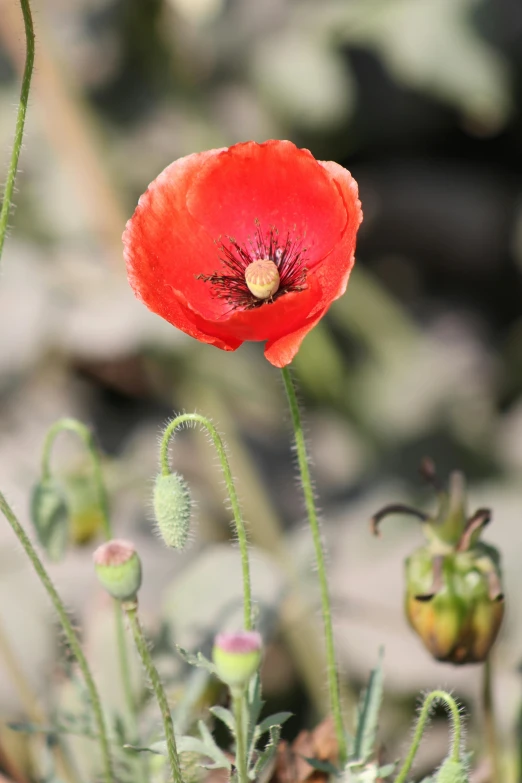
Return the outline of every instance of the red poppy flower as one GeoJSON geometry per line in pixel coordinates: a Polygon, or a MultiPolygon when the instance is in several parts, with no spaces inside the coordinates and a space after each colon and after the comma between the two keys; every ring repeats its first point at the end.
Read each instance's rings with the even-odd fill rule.
{"type": "Polygon", "coordinates": [[[350,173],[334,162],[317,162],[308,150],[300,150],[288,141],[268,141],[262,144],[249,142],[222,149],[193,154],[172,163],[155,179],[141,198],[123,236],[129,280],[137,296],[153,311],[194,338],[226,350],[235,350],[245,341],[266,341],[265,357],[279,368],[291,363],[305,335],[324,315],[332,301],[344,293],[353,263],[356,233],[362,218],[357,186],[350,173]]]}

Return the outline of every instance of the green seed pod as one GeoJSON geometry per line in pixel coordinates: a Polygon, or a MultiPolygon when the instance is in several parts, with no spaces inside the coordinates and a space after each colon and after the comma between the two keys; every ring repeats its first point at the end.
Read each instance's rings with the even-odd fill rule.
{"type": "Polygon", "coordinates": [[[153,499],[154,512],[160,534],[167,546],[181,550],[185,547],[189,535],[192,506],[192,500],[189,486],[180,474],[174,472],[166,475],[159,474],[156,479],[154,488],[153,499]]]}
{"type": "Polygon", "coordinates": [[[483,529],[491,519],[490,509],[479,509],[471,517],[467,516],[464,477],[459,473],[452,474],[448,493],[442,491],[436,482],[433,466],[429,463],[424,472],[436,486],[439,498],[439,509],[433,516],[401,504],[387,506],[375,515],[372,521],[375,533],[381,519],[392,513],[411,514],[421,520],[428,543],[414,552],[405,562],[406,585],[405,608],[409,623],[419,636],[427,649],[437,660],[459,664],[483,662],[487,657],[500,629],[504,613],[504,598],[499,554],[497,550],[479,540],[483,529]]]}
{"type": "Polygon", "coordinates": [[[462,763],[450,759],[446,759],[437,774],[435,781],[438,783],[469,783],[469,777],[467,771],[462,763]]]}
{"type": "Polygon", "coordinates": [[[101,584],[112,597],[121,601],[134,601],[141,584],[142,577],[141,568],[141,562],[133,544],[127,541],[115,539],[102,545],[95,550],[93,557],[97,576],[101,584]]]}
{"type": "Polygon", "coordinates": [[[262,640],[259,633],[251,631],[244,631],[236,633],[221,633],[216,636],[212,654],[217,676],[231,688],[240,688],[245,687],[259,667],[262,653],[262,640]]]}
{"type": "Polygon", "coordinates": [[[45,551],[49,559],[56,562],[61,560],[65,552],[69,536],[68,521],[68,509],[65,496],[59,484],[51,478],[43,478],[33,489],[31,501],[31,517],[39,543],[45,551]]]}

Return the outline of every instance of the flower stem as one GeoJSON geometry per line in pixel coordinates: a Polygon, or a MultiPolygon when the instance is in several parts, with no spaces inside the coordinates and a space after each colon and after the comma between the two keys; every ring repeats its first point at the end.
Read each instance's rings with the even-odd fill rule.
{"type": "MultiPolygon", "coordinates": [[[[42,454],[42,475],[44,479],[50,477],[51,471],[50,467],[52,450],[56,438],[62,431],[68,431],[77,435],[85,446],[91,460],[94,480],[99,508],[101,513],[104,537],[108,541],[114,537],[110,517],[109,499],[103,476],[102,464],[99,450],[90,429],[80,421],[70,418],[63,418],[54,423],[49,429],[45,437],[42,454]]],[[[120,674],[129,721],[134,741],[139,739],[136,702],[133,693],[127,647],[125,641],[125,633],[119,601],[114,601],[114,615],[120,674]]]]}
{"type": "Polygon", "coordinates": [[[84,679],[89,695],[94,716],[98,729],[99,739],[106,783],[114,783],[112,762],[106,725],[98,692],[86,659],[63,603],[46,570],[31,542],[3,495],[0,492],[0,510],[7,520],[24,549],[49,596],[59,619],[70,648],[77,662],[84,679]]]}
{"type": "Polygon", "coordinates": [[[3,251],[9,216],[23,137],[34,59],[34,31],[30,4],[29,0],[20,0],[24,22],[26,41],[26,58],[22,81],[13,148],[4,191],[0,213],[0,260],[3,251]]]}
{"type": "Polygon", "coordinates": [[[232,689],[231,692],[234,718],[235,720],[235,738],[236,742],[235,757],[235,764],[237,772],[237,783],[249,783],[248,774],[247,747],[247,734],[248,730],[246,706],[245,702],[246,696],[246,691],[244,687],[236,690],[232,689]]]}
{"type": "Polygon", "coordinates": [[[295,388],[290,372],[285,366],[282,370],[283,380],[288,399],[293,426],[298,461],[307,512],[315,550],[320,587],[327,660],[327,671],[330,701],[338,744],[339,760],[340,767],[344,767],[347,757],[347,745],[343,722],[336,662],[333,632],[332,616],[324,553],[309,466],[305,440],[295,388]]]}
{"type": "Polygon", "coordinates": [[[135,643],[160,708],[164,727],[168,756],[173,777],[175,783],[184,783],[177,751],[172,718],[166,695],[160,677],[152,659],[137,613],[137,602],[122,602],[122,607],[128,618],[135,643]]]}
{"type": "Polygon", "coordinates": [[[178,428],[185,423],[190,422],[196,423],[206,429],[216,449],[221,465],[231,505],[240,552],[242,566],[243,586],[244,624],[245,630],[252,631],[252,604],[250,571],[247,536],[243,519],[224,443],[217,430],[209,419],[197,413],[180,414],[170,422],[163,435],[160,448],[160,464],[163,475],[169,475],[170,471],[168,451],[171,437],[178,428]]]}
{"type": "Polygon", "coordinates": [[[488,656],[484,664],[483,672],[482,693],[482,700],[484,727],[486,738],[486,742],[489,752],[491,764],[491,783],[500,783],[499,751],[494,709],[492,682],[492,667],[491,656],[488,656]]]}
{"type": "Polygon", "coordinates": [[[442,701],[451,713],[452,727],[452,745],[450,755],[451,760],[455,762],[460,761],[462,727],[461,726],[461,718],[458,705],[451,695],[444,691],[438,690],[434,690],[425,697],[417,722],[412,743],[407,756],[401,769],[394,783],[405,783],[421,741],[431,709],[436,701],[442,701]]]}

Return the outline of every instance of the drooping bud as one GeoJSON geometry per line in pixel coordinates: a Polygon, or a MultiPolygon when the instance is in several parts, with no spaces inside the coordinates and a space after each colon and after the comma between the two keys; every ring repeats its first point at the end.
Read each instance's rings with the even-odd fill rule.
{"type": "Polygon", "coordinates": [[[259,633],[251,631],[244,631],[235,633],[221,633],[216,636],[212,654],[217,676],[231,688],[240,688],[245,686],[258,669],[261,660],[262,650],[262,639],[259,633]]]}
{"type": "Polygon", "coordinates": [[[439,511],[433,516],[401,504],[390,505],[375,515],[372,521],[375,533],[381,519],[391,513],[412,514],[421,520],[429,543],[419,548],[406,561],[406,588],[405,607],[408,620],[430,653],[438,660],[460,664],[481,662],[485,660],[497,636],[504,614],[504,601],[499,552],[479,539],[483,529],[491,519],[490,509],[480,509],[467,518],[464,476],[456,472],[452,474],[448,493],[442,491],[436,482],[433,465],[430,461],[429,481],[437,487],[440,503],[439,511]]]}
{"type": "Polygon", "coordinates": [[[34,486],[31,501],[31,517],[39,543],[45,551],[49,559],[55,562],[61,560],[65,552],[69,536],[68,519],[68,508],[66,498],[60,485],[53,479],[49,477],[43,479],[34,486]]]}
{"type": "Polygon", "coordinates": [[[280,281],[279,271],[275,262],[269,258],[255,260],[247,266],[244,274],[246,284],[251,293],[257,298],[263,300],[268,299],[274,295],[279,289],[280,281]]]}
{"type": "Polygon", "coordinates": [[[121,601],[134,601],[141,584],[142,578],[140,558],[134,546],[131,542],[119,539],[114,539],[103,544],[95,550],[93,557],[97,576],[101,584],[112,597],[121,601]]]}
{"type": "Polygon", "coordinates": [[[90,474],[80,471],[63,476],[64,491],[67,497],[67,502],[69,513],[69,523],[70,537],[73,544],[84,545],[93,539],[103,527],[104,520],[96,485],[90,474]]]}
{"type": "Polygon", "coordinates": [[[435,783],[468,783],[469,777],[466,769],[462,762],[450,759],[446,759],[436,775],[435,783]]]}
{"type": "Polygon", "coordinates": [[[181,474],[174,472],[166,475],[160,474],[156,477],[153,496],[153,504],[155,516],[160,534],[167,546],[178,549],[183,549],[186,544],[189,532],[192,507],[192,500],[189,486],[181,474]]]}

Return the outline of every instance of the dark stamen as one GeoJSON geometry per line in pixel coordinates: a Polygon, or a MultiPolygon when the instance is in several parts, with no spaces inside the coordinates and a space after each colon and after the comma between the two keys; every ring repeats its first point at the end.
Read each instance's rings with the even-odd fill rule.
{"type": "Polygon", "coordinates": [[[274,227],[264,233],[257,221],[254,236],[248,238],[247,247],[242,246],[232,237],[227,237],[227,242],[218,244],[223,271],[208,275],[200,274],[195,277],[210,285],[214,296],[219,299],[223,299],[230,304],[232,309],[254,309],[273,302],[281,296],[292,291],[300,291],[306,289],[306,275],[305,256],[307,249],[300,238],[295,238],[288,232],[285,240],[281,242],[278,230],[274,227]],[[277,267],[280,278],[279,287],[272,297],[261,299],[252,294],[245,281],[245,270],[253,262],[261,259],[270,259],[277,267]]]}

